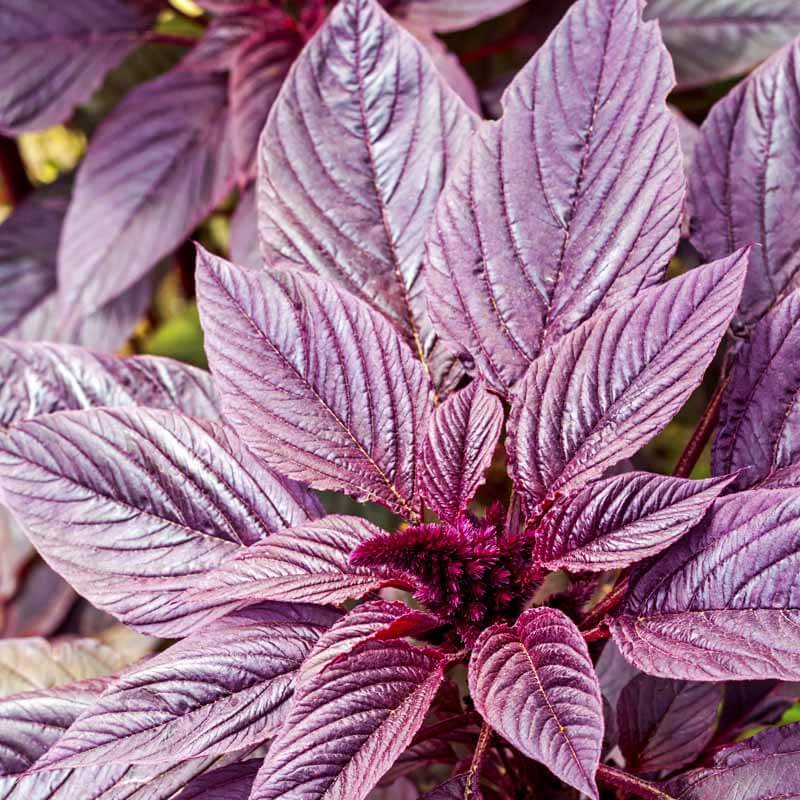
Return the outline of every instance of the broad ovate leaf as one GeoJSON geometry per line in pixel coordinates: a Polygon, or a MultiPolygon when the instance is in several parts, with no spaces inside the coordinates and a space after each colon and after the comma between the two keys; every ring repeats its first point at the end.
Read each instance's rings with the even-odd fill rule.
{"type": "Polygon", "coordinates": [[[167,358],[144,356],[125,358],[95,353],[74,346],[15,342],[0,339],[0,431],[21,420],[58,411],[77,410],[98,406],[144,406],[173,411],[182,411],[188,415],[212,419],[219,417],[218,403],[210,375],[198,369],[167,358]]]}
{"type": "Polygon", "coordinates": [[[708,765],[688,772],[669,781],[663,788],[673,800],[752,800],[791,800],[800,796],[800,776],[797,766],[800,755],[800,722],[765,730],[739,743],[716,752],[708,765]]]}
{"type": "Polygon", "coordinates": [[[438,341],[429,320],[421,272],[424,233],[454,157],[466,146],[477,118],[444,82],[422,45],[393,21],[374,0],[342,0],[302,54],[289,75],[267,123],[260,151],[259,222],[262,250],[268,264],[277,268],[300,267],[334,280],[387,315],[406,335],[441,385],[448,386],[459,369],[438,341]]]}
{"type": "Polygon", "coordinates": [[[307,683],[298,691],[286,722],[272,744],[253,787],[252,800],[307,800],[314,798],[329,800],[363,800],[409,743],[425,718],[442,679],[446,662],[440,654],[399,641],[370,641],[335,662],[307,683]]]}
{"type": "Polygon", "coordinates": [[[695,86],[714,82],[744,73],[794,38],[800,31],[800,9],[794,0],[648,0],[645,10],[645,18],[658,20],[664,41],[672,56],[679,83],[682,87],[695,86]]]}
{"type": "Polygon", "coordinates": [[[323,671],[338,658],[349,653],[358,645],[370,639],[390,639],[408,636],[416,636],[441,624],[441,620],[426,612],[413,610],[400,601],[377,600],[361,604],[345,615],[320,636],[299,671],[298,681],[306,681],[323,671]]]}
{"type": "Polygon", "coordinates": [[[776,678],[786,680],[800,680],[800,511],[796,491],[755,491],[720,498],[702,523],[654,562],[645,565],[633,574],[628,595],[616,617],[610,623],[612,633],[625,658],[641,670],[656,676],[706,681],[776,678]]]}
{"type": "Polygon", "coordinates": [[[49,642],[39,637],[0,640],[0,697],[17,694],[44,690],[61,685],[104,676],[120,670],[125,664],[125,659],[111,648],[94,639],[88,638],[49,642]]]}
{"type": "Polygon", "coordinates": [[[640,293],[637,297],[597,315],[550,347],[532,364],[513,397],[507,445],[511,475],[530,512],[540,503],[575,491],[639,449],[666,426],[700,382],[721,341],[738,303],[748,259],[745,250],[640,293]]]}
{"type": "Polygon", "coordinates": [[[602,700],[599,685],[587,647],[578,628],[561,612],[554,608],[537,607],[524,612],[513,626],[501,623],[486,629],[476,641],[469,667],[469,688],[476,708],[489,725],[521,752],[545,765],[562,780],[596,800],[599,796],[594,776],[599,762],[604,730],[602,700]]]}
{"type": "Polygon", "coordinates": [[[0,699],[0,718],[4,722],[0,729],[0,777],[6,777],[24,772],[46,753],[83,712],[95,702],[106,684],[102,681],[89,680],[54,689],[24,693],[0,699]]]}
{"type": "Polygon", "coordinates": [[[693,762],[702,752],[713,736],[723,695],[722,684],[661,679],[641,674],[632,679],[620,694],[616,713],[620,748],[625,758],[626,770],[630,772],[647,773],[666,771],[672,772],[693,762]]]}
{"type": "Polygon", "coordinates": [[[525,0],[460,0],[396,0],[382,0],[382,5],[403,23],[414,27],[425,28],[442,33],[456,31],[472,27],[486,20],[506,13],[523,4],[525,0]]]}
{"type": "Polygon", "coordinates": [[[231,190],[235,174],[228,128],[227,89],[224,75],[180,67],[131,91],[99,128],[78,171],[71,205],[65,220],[59,262],[59,287],[65,306],[74,308],[74,315],[87,316],[138,282],[161,258],[171,253],[231,190]]]}
{"type": "Polygon", "coordinates": [[[336,284],[300,271],[257,272],[239,268],[202,250],[199,254],[198,294],[208,357],[229,423],[255,453],[284,474],[318,488],[344,491],[360,499],[379,502],[408,519],[418,517],[417,454],[426,428],[430,401],[428,383],[422,366],[394,328],[380,314],[336,284]]]}
{"type": "Polygon", "coordinates": [[[238,265],[255,269],[263,268],[263,260],[259,248],[256,218],[256,195],[255,184],[251,184],[241,192],[236,208],[230,220],[230,254],[232,262],[238,265]]]}
{"type": "Polygon", "coordinates": [[[243,180],[252,179],[256,175],[258,142],[273,103],[292,64],[302,48],[302,37],[292,19],[281,12],[274,12],[264,16],[262,24],[236,48],[231,67],[230,85],[231,107],[231,132],[238,171],[243,180]]]}
{"type": "Polygon", "coordinates": [[[540,535],[536,538],[535,559],[551,570],[565,569],[573,572],[602,571],[625,567],[663,551],[691,529],[730,482],[731,478],[696,481],[640,472],[631,472],[593,482],[574,494],[558,502],[545,518],[540,535]]]}
{"type": "Polygon", "coordinates": [[[748,327],[763,316],[786,292],[799,285],[800,253],[792,218],[800,209],[800,191],[794,182],[784,178],[800,169],[800,137],[794,123],[800,111],[800,45],[799,41],[782,50],[716,104],[703,124],[696,148],[690,190],[692,242],[705,258],[719,258],[742,246],[755,242],[762,246],[754,248],[737,318],[737,325],[748,327]]]}
{"type": "Polygon", "coordinates": [[[737,489],[757,485],[761,487],[800,487],[800,289],[792,292],[756,325],[749,340],[737,351],[733,368],[723,398],[719,425],[712,453],[712,467],[716,474],[741,470],[736,482],[737,489]]]}
{"type": "Polygon", "coordinates": [[[453,520],[465,509],[484,479],[485,472],[491,464],[493,454],[500,437],[504,417],[502,404],[499,398],[489,392],[480,380],[475,380],[466,388],[452,395],[435,409],[431,417],[422,452],[422,494],[428,505],[446,520],[453,520]]]}
{"type": "Polygon", "coordinates": [[[369,569],[350,566],[350,554],[358,545],[380,533],[380,529],[362,518],[331,515],[272,535],[267,539],[238,550],[215,570],[207,575],[197,593],[203,604],[217,605],[254,602],[260,599],[291,602],[302,601],[322,604],[339,603],[360,597],[382,586],[387,581],[369,569]]]}
{"type": "Polygon", "coordinates": [[[531,360],[598,310],[632,298],[641,288],[658,283],[676,246],[684,193],[684,182],[678,128],[664,101],[673,84],[672,68],[655,23],[642,23],[640,0],[587,0],[577,4],[504,93],[502,120],[483,123],[451,173],[428,232],[426,274],[429,308],[437,330],[455,351],[472,357],[484,378],[503,394],[523,376],[531,360]]]}
{"type": "Polygon", "coordinates": [[[117,408],[60,413],[36,418],[16,425],[0,442],[0,477],[6,501],[48,563],[93,604],[145,632],[168,636],[181,636],[204,619],[206,610],[183,600],[182,594],[227,557],[288,524],[302,522],[319,513],[317,504],[298,486],[276,476],[219,426],[163,411],[117,408]]]}
{"type": "Polygon", "coordinates": [[[0,13],[0,63],[2,67],[2,90],[0,94],[0,131],[11,134],[47,128],[66,120],[75,106],[87,100],[100,85],[106,73],[118,65],[138,44],[155,19],[155,14],[146,11],[144,5],[128,0],[73,0],[55,4],[46,0],[4,0],[0,13]]]}
{"type": "Polygon", "coordinates": [[[110,764],[157,763],[225,753],[262,742],[276,733],[285,717],[292,692],[294,674],[318,637],[339,615],[335,612],[313,606],[264,604],[246,608],[220,619],[157,656],[135,666],[116,679],[36,765],[37,770],[110,764]]]}

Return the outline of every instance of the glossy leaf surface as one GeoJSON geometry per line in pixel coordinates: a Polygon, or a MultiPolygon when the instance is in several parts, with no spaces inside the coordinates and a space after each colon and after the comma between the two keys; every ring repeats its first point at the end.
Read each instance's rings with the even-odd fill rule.
{"type": "Polygon", "coordinates": [[[493,454],[499,439],[503,423],[503,408],[500,399],[489,392],[478,379],[469,386],[453,395],[435,409],[431,417],[422,453],[422,493],[427,503],[445,520],[452,520],[465,509],[484,479],[485,473],[491,464],[493,454]]]}
{"type": "Polygon", "coordinates": [[[504,93],[502,120],[483,123],[450,177],[429,232],[426,276],[432,320],[450,348],[473,357],[483,377],[497,390],[506,393],[541,352],[600,309],[628,300],[641,289],[659,282],[677,243],[684,187],[678,129],[664,101],[673,84],[672,68],[654,23],[642,23],[640,0],[587,0],[576,5],[504,93]]]}
{"type": "Polygon", "coordinates": [[[265,537],[279,527],[307,520],[319,507],[298,487],[280,479],[216,426],[165,412],[120,408],[70,412],[32,419],[17,426],[0,443],[0,473],[6,500],[50,565],[96,605],[139,629],[163,635],[181,635],[203,620],[204,610],[184,602],[182,593],[234,552],[265,537]]]}
{"type": "Polygon", "coordinates": [[[600,689],[586,645],[578,629],[563,613],[555,609],[540,607],[524,611],[513,627],[502,623],[486,629],[475,644],[469,670],[469,687],[476,709],[493,728],[524,754],[543,763],[558,777],[596,800],[598,796],[594,775],[599,762],[604,728],[600,689]]]}
{"type": "Polygon", "coordinates": [[[736,487],[795,487],[800,485],[800,291],[794,291],[757,324],[749,340],[737,352],[729,383],[724,394],[719,427],[714,442],[712,464],[715,474],[743,470],[736,481],[736,487]]]}
{"type": "Polygon", "coordinates": [[[455,368],[451,355],[439,348],[427,314],[421,275],[424,232],[454,158],[467,143],[476,117],[446,85],[422,46],[385,14],[375,0],[343,0],[294,65],[267,124],[260,155],[259,218],[262,251],[268,264],[277,268],[300,267],[338,281],[351,292],[382,310],[406,335],[441,383],[449,384],[448,373],[455,368]]]}
{"type": "Polygon", "coordinates": [[[400,337],[381,315],[334,284],[298,271],[255,272],[238,268],[201,250],[198,291],[207,352],[229,422],[252,450],[283,473],[319,489],[343,490],[363,500],[374,500],[409,518],[417,515],[416,457],[429,415],[428,386],[423,368],[400,337]]]}
{"type": "Polygon", "coordinates": [[[703,125],[695,153],[695,168],[692,172],[690,203],[692,211],[692,241],[704,258],[719,258],[742,246],[756,242],[761,246],[754,248],[737,319],[739,326],[749,326],[759,319],[788,291],[797,286],[800,263],[796,232],[791,220],[800,205],[800,190],[794,182],[784,178],[800,169],[800,138],[794,124],[800,109],[800,42],[781,51],[715,105],[703,125]]]}
{"type": "Polygon", "coordinates": [[[730,482],[728,478],[704,481],[694,481],[640,472],[630,472],[596,481],[557,504],[548,514],[543,523],[543,530],[536,540],[535,558],[552,570],[565,569],[575,572],[608,570],[628,566],[663,551],[691,529],[730,482]]]}
{"type": "Polygon", "coordinates": [[[252,800],[295,800],[324,797],[328,800],[363,800],[409,743],[422,723],[442,678],[444,662],[437,654],[415,648],[401,640],[367,643],[330,666],[306,684],[296,697],[286,723],[272,745],[254,785],[252,800]]]}
{"type": "Polygon", "coordinates": [[[639,294],[635,299],[597,315],[548,350],[534,362],[513,397],[507,446],[510,460],[510,472],[529,509],[544,499],[573,492],[640,448],[665,427],[699,383],[726,330],[738,301],[747,263],[747,251],[742,251],[639,294]]]}
{"type": "Polygon", "coordinates": [[[709,681],[770,678],[797,680],[800,675],[800,592],[798,588],[798,564],[800,560],[800,509],[795,491],[752,491],[717,500],[712,512],[694,531],[663,554],[660,559],[634,573],[626,601],[610,627],[624,656],[641,670],[657,676],[709,681]]]}

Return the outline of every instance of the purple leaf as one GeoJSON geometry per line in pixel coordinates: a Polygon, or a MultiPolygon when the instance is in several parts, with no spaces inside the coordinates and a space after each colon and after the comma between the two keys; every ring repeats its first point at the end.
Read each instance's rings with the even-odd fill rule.
{"type": "Polygon", "coordinates": [[[480,800],[480,796],[469,795],[465,795],[467,784],[467,775],[459,775],[454,777],[427,793],[421,796],[420,800],[462,800],[466,797],[474,798],[474,800],[480,800]]]}
{"type": "Polygon", "coordinates": [[[800,796],[800,774],[797,767],[800,756],[800,722],[764,731],[740,743],[717,752],[709,765],[686,773],[672,780],[663,787],[674,800],[765,800],[784,798],[788,800],[800,796]]]}
{"type": "Polygon", "coordinates": [[[565,782],[597,800],[598,794],[594,776],[599,762],[604,726],[600,688],[585,642],[575,625],[561,612],[552,608],[537,607],[524,612],[513,626],[498,624],[486,629],[475,643],[469,669],[469,687],[476,708],[492,728],[524,754],[542,763],[565,782]]]}
{"type": "Polygon", "coordinates": [[[349,653],[358,645],[368,640],[401,638],[407,636],[416,636],[441,624],[439,618],[425,612],[412,610],[403,602],[377,600],[358,606],[332,625],[317,641],[298,672],[298,683],[302,684],[329,667],[336,659],[349,653]]]}
{"type": "Polygon", "coordinates": [[[571,493],[633,453],[667,425],[699,383],[726,330],[738,301],[747,263],[746,250],[640,293],[636,298],[597,315],[544,352],[531,366],[513,398],[507,445],[510,472],[531,513],[537,503],[571,493]]]}
{"type": "Polygon", "coordinates": [[[744,73],[787,43],[800,32],[800,11],[794,0],[685,0],[648,0],[644,17],[658,20],[664,40],[672,55],[679,82],[683,88],[711,83],[744,73]]]}
{"type": "Polygon", "coordinates": [[[215,418],[219,415],[218,405],[210,375],[200,370],[166,358],[139,356],[128,358],[97,354],[76,347],[36,343],[26,344],[0,340],[0,430],[22,420],[57,411],[86,409],[95,406],[140,406],[179,411],[193,416],[215,418]]]}
{"type": "Polygon", "coordinates": [[[66,120],[75,106],[87,100],[100,85],[106,73],[118,65],[138,44],[155,19],[155,14],[146,12],[133,3],[122,0],[75,0],[54,4],[46,0],[4,0],[0,16],[0,61],[3,65],[3,89],[0,95],[0,131],[10,134],[47,128],[66,120]]]}
{"type": "Polygon", "coordinates": [[[326,797],[330,800],[363,800],[409,743],[422,723],[442,679],[446,662],[436,653],[416,648],[402,641],[370,641],[340,659],[310,681],[297,694],[285,724],[271,746],[253,789],[251,800],[295,800],[326,797]]]}
{"type": "Polygon", "coordinates": [[[749,326],[765,314],[786,292],[799,285],[800,253],[792,217],[800,211],[800,193],[792,181],[784,178],[800,169],[800,137],[793,123],[800,112],[800,42],[779,53],[715,105],[702,127],[700,139],[695,150],[695,167],[692,173],[690,200],[692,212],[692,242],[706,258],[718,258],[745,244],[760,243],[761,248],[754,248],[737,318],[738,325],[749,326]]]}
{"type": "Polygon", "coordinates": [[[162,764],[137,766],[113,764],[92,767],[39,772],[6,779],[0,778],[0,800],[106,800],[170,800],[194,778],[208,770],[238,759],[234,756],[229,755],[222,758],[193,759],[168,766],[162,764]]]}
{"type": "Polygon", "coordinates": [[[342,490],[360,499],[379,502],[409,519],[418,517],[416,454],[426,427],[429,405],[426,373],[388,321],[336,285],[302,272],[255,272],[238,268],[202,250],[199,254],[198,294],[207,352],[228,420],[252,450],[283,473],[320,489],[342,490]]]}
{"type": "Polygon", "coordinates": [[[800,680],[800,608],[798,586],[800,555],[800,509],[795,491],[774,492],[750,491],[719,499],[702,523],[652,564],[646,565],[632,575],[629,593],[617,617],[611,621],[611,630],[624,656],[639,669],[658,676],[691,680],[768,679],[800,680]]]}
{"type": "Polygon", "coordinates": [[[97,698],[105,686],[105,681],[90,680],[54,689],[26,693],[0,699],[0,717],[3,721],[0,731],[0,776],[14,775],[25,771],[55,744],[58,739],[97,698]]]}
{"type": "Polygon", "coordinates": [[[230,249],[231,261],[236,264],[254,269],[259,269],[263,267],[263,260],[259,248],[256,221],[256,202],[255,185],[253,183],[241,192],[235,211],[230,220],[230,249]]]}
{"type": "Polygon", "coordinates": [[[340,603],[348,599],[358,598],[385,584],[386,580],[365,568],[351,567],[349,560],[350,554],[358,545],[380,531],[375,526],[360,517],[331,516],[272,535],[266,540],[242,549],[205,578],[196,598],[210,604],[227,604],[261,600],[300,601],[323,604],[340,603]]]}
{"type": "Polygon", "coordinates": [[[273,109],[262,140],[259,191],[259,224],[263,254],[270,267],[301,267],[335,280],[385,313],[406,335],[432,371],[438,385],[447,387],[461,374],[451,355],[441,347],[428,318],[421,274],[424,232],[455,155],[465,146],[474,126],[475,116],[444,83],[423,47],[384,13],[374,0],[345,0],[339,3],[295,64],[273,109]]]}
{"type": "Polygon", "coordinates": [[[501,400],[487,391],[481,381],[475,380],[468,387],[453,395],[435,409],[431,417],[422,453],[422,494],[427,503],[445,520],[452,521],[465,509],[484,479],[485,473],[491,464],[493,453],[499,439],[503,422],[503,409],[501,400]]]}
{"type": "Polygon", "coordinates": [[[724,700],[718,726],[722,741],[733,741],[737,736],[760,724],[774,724],[780,720],[786,709],[795,704],[800,696],[800,683],[782,683],[772,680],[726,682],[724,686],[724,700]]]}
{"type": "Polygon", "coordinates": [[[501,121],[483,123],[448,180],[428,235],[427,283],[432,321],[449,346],[472,356],[485,380],[505,394],[542,351],[596,312],[633,297],[640,289],[659,282],[677,244],[684,189],[678,128],[664,101],[673,84],[672,68],[655,24],[640,21],[640,0],[587,0],[574,7],[505,93],[501,121]]]}
{"type": "Polygon", "coordinates": [[[717,474],[742,470],[735,483],[736,489],[757,485],[765,488],[800,487],[800,291],[794,291],[756,325],[749,341],[739,349],[723,399],[720,421],[712,453],[713,470],[717,474]]]}
{"type": "Polygon", "coordinates": [[[625,567],[661,552],[689,531],[703,516],[707,509],[733,479],[729,478],[696,481],[639,472],[631,472],[593,482],[575,494],[557,503],[544,519],[541,532],[536,540],[535,559],[551,570],[565,569],[572,572],[601,571],[625,567]]]}
{"type": "Polygon", "coordinates": [[[16,694],[40,691],[65,684],[103,676],[120,670],[127,662],[121,655],[99,641],[90,638],[48,642],[43,639],[34,638],[6,639],[0,641],[0,697],[16,694]]]}
{"type": "Polygon", "coordinates": [[[49,564],[95,605],[140,630],[166,636],[184,635],[209,614],[205,607],[185,601],[182,593],[234,552],[265,537],[283,525],[300,523],[319,513],[318,506],[299,487],[278,478],[219,427],[165,412],[120,408],[58,413],[21,423],[0,441],[0,475],[7,502],[49,564]]]}
{"type": "Polygon", "coordinates": [[[64,224],[59,265],[59,283],[65,304],[86,317],[139,281],[158,260],[172,252],[228,193],[233,186],[234,172],[228,131],[227,93],[224,75],[180,68],[132,90],[98,129],[77,175],[72,203],[64,224]]]}
{"type": "Polygon", "coordinates": [[[644,773],[676,770],[693,762],[702,753],[714,734],[719,708],[722,701],[723,687],[719,684],[659,679],[641,673],[622,690],[617,711],[620,747],[625,759],[626,771],[644,773]]]}
{"type": "Polygon", "coordinates": [[[291,25],[292,19],[280,12],[274,11],[264,17],[260,27],[238,47],[232,62],[230,80],[231,112],[231,131],[234,153],[241,179],[245,181],[255,177],[257,165],[257,151],[260,134],[266,123],[268,114],[290,68],[302,48],[303,40],[297,28],[291,25]]]}
{"type": "Polygon", "coordinates": [[[595,664],[595,668],[603,696],[608,702],[615,717],[619,696],[624,688],[639,672],[636,668],[630,665],[621,654],[613,640],[608,639],[599,658],[595,664]]]}
{"type": "Polygon", "coordinates": [[[285,718],[295,673],[319,635],[336,619],[339,613],[312,606],[267,604],[240,610],[209,625],[203,631],[176,644],[164,652],[132,668],[116,679],[34,767],[38,770],[110,764],[157,763],[225,753],[260,743],[276,734],[285,718]]]}
{"type": "Polygon", "coordinates": [[[678,126],[681,148],[684,158],[684,171],[686,175],[690,175],[694,161],[694,152],[700,136],[700,128],[680,111],[675,107],[671,106],[670,109],[675,119],[678,126]]]}
{"type": "Polygon", "coordinates": [[[22,577],[21,585],[12,599],[5,605],[0,616],[2,637],[15,637],[48,636],[54,633],[66,619],[76,600],[76,595],[72,588],[59,577],[43,560],[35,558],[29,564],[22,577]]]}
{"type": "Polygon", "coordinates": [[[248,759],[248,760],[231,764],[211,771],[199,776],[188,783],[185,789],[176,796],[175,800],[248,800],[253,782],[262,762],[258,759],[248,759]]]}
{"type": "Polygon", "coordinates": [[[443,33],[461,30],[475,26],[488,19],[502,15],[515,8],[524,4],[524,0],[399,0],[398,0],[382,0],[383,6],[405,24],[429,29],[443,33]]]}

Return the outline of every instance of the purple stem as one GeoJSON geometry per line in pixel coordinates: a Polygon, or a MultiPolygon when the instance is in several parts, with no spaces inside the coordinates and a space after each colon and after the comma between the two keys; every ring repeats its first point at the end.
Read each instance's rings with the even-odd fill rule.
{"type": "Polygon", "coordinates": [[[643,800],[674,800],[670,796],[660,790],[657,785],[610,766],[601,764],[598,768],[596,775],[598,782],[643,800]]]}

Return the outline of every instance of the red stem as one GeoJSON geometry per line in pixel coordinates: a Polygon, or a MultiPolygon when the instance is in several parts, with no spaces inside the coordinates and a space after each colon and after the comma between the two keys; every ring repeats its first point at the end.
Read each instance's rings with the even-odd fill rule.
{"type": "Polygon", "coordinates": [[[606,616],[615,610],[623,600],[627,592],[628,586],[628,581],[627,577],[620,577],[610,593],[597,603],[588,613],[582,621],[580,625],[581,629],[590,633],[600,625],[606,616]]]}
{"type": "Polygon", "coordinates": [[[479,790],[480,774],[484,764],[493,733],[488,724],[484,722],[481,728],[479,737],[467,775],[464,797],[467,800],[472,797],[479,797],[479,790]]]}
{"type": "Polygon", "coordinates": [[[729,379],[720,381],[693,434],[686,446],[673,472],[673,476],[684,478],[689,477],[718,424],[723,395],[729,379]]]}
{"type": "Polygon", "coordinates": [[[176,34],[169,34],[152,31],[145,34],[145,40],[149,42],[154,43],[192,47],[197,43],[198,39],[194,37],[176,34]]]}
{"type": "Polygon", "coordinates": [[[0,135],[0,174],[11,206],[18,206],[31,192],[33,187],[25,169],[24,163],[21,157],[17,143],[14,139],[0,135]]]}
{"type": "Polygon", "coordinates": [[[657,785],[615,768],[601,764],[598,768],[596,775],[598,781],[607,786],[615,788],[642,800],[674,800],[670,796],[660,790],[657,785]]]}
{"type": "Polygon", "coordinates": [[[600,625],[584,632],[583,633],[583,638],[586,643],[589,643],[597,641],[602,641],[610,638],[610,632],[607,626],[600,624],[600,625]]]}

